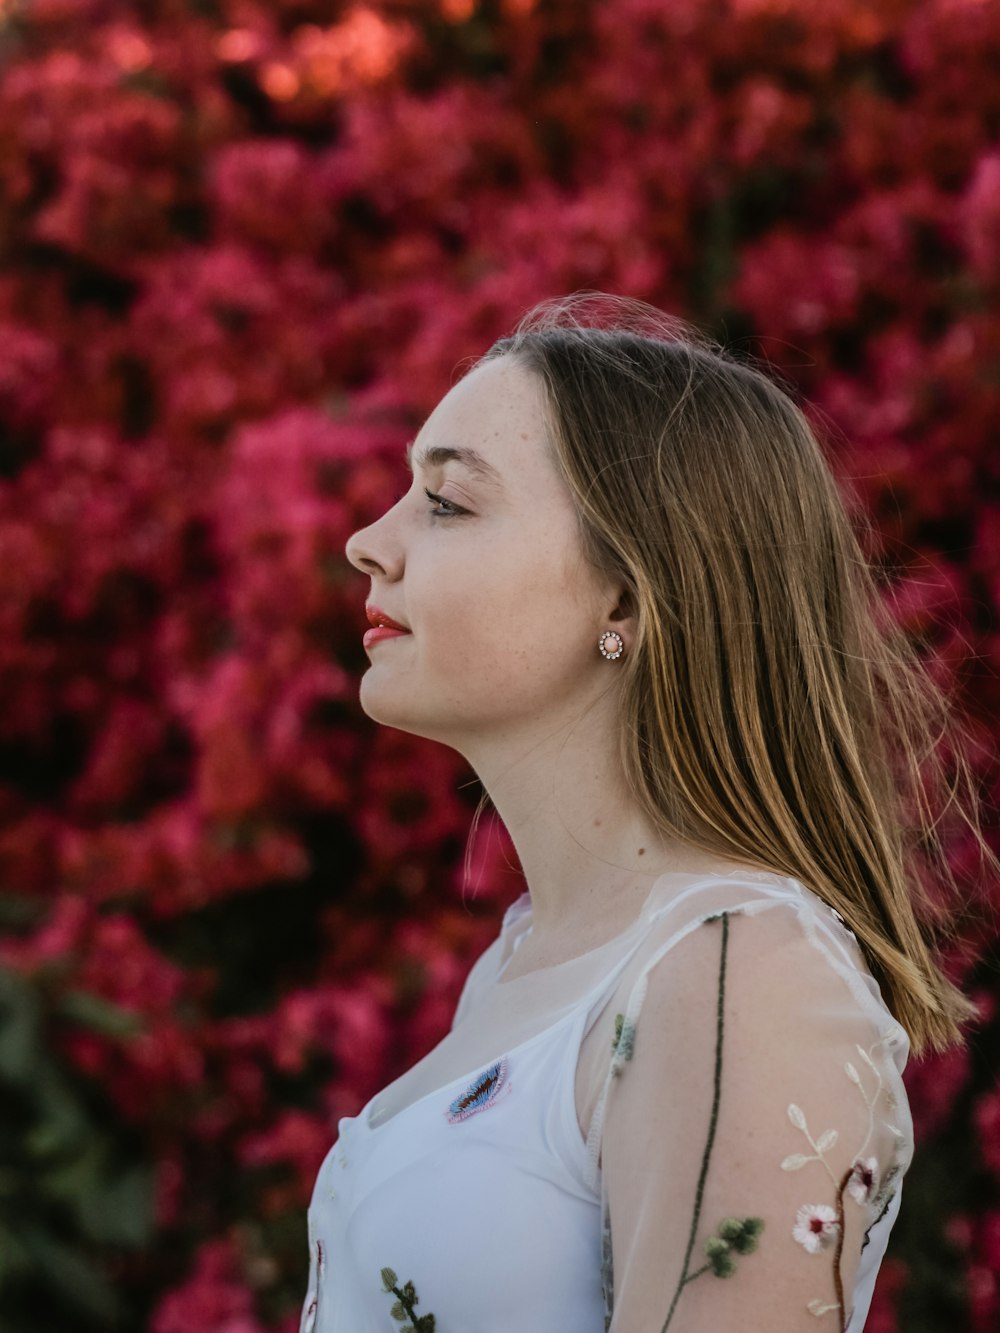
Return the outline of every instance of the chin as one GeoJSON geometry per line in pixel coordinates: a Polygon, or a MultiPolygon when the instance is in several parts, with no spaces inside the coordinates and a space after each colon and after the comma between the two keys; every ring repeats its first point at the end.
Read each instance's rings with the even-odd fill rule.
{"type": "Polygon", "coordinates": [[[371,720],[382,725],[408,732],[415,735],[427,735],[426,730],[420,726],[418,719],[412,714],[400,700],[400,691],[391,687],[381,688],[370,681],[371,669],[362,678],[359,694],[359,703],[362,710],[371,720]]]}

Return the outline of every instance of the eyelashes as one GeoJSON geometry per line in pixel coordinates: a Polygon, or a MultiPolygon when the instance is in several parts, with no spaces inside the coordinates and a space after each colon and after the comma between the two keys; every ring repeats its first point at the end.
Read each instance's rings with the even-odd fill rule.
{"type": "MultiPolygon", "coordinates": [[[[468,512],[463,508],[424,488],[424,493],[436,508],[430,510],[431,517],[440,518],[448,518],[460,516],[468,512]]],[[[409,492],[404,490],[395,496],[395,503],[399,503],[409,492]]]]}
{"type": "Polygon", "coordinates": [[[437,510],[431,509],[431,516],[445,518],[457,516],[465,512],[462,508],[447,500],[431,492],[425,488],[424,492],[426,496],[438,506],[444,506],[447,511],[442,513],[437,510]]]}

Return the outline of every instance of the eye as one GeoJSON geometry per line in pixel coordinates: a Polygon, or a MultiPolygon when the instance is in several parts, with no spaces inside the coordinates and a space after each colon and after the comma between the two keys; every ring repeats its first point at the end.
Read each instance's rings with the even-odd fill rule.
{"type": "Polygon", "coordinates": [[[437,505],[446,507],[447,512],[441,512],[431,509],[431,516],[445,518],[458,516],[466,512],[465,510],[451,502],[431,492],[425,488],[424,494],[437,505]]]}

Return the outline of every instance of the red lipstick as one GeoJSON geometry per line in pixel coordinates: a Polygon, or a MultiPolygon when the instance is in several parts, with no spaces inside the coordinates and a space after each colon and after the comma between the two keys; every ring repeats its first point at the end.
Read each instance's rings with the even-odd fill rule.
{"type": "Polygon", "coordinates": [[[365,609],[367,618],[372,628],[365,633],[363,639],[363,645],[366,649],[376,642],[410,633],[409,629],[393,619],[377,607],[371,604],[366,604],[365,609]]]}

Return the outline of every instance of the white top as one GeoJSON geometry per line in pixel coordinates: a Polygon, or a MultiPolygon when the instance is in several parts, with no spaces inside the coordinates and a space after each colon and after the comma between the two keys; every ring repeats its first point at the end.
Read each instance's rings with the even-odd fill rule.
{"type": "Polygon", "coordinates": [[[308,1214],[310,1272],[300,1333],[648,1333],[704,1333],[721,1328],[782,1329],[782,1333],[861,1333],[912,1153],[912,1126],[901,1076],[909,1047],[841,918],[796,880],[748,868],[728,874],[660,876],[632,927],[600,947],[567,962],[503,980],[511,957],[532,926],[528,892],[507,908],[499,935],[471,968],[449,1033],[427,1056],[338,1127],[338,1137],[320,1168],[308,1214]]]}

